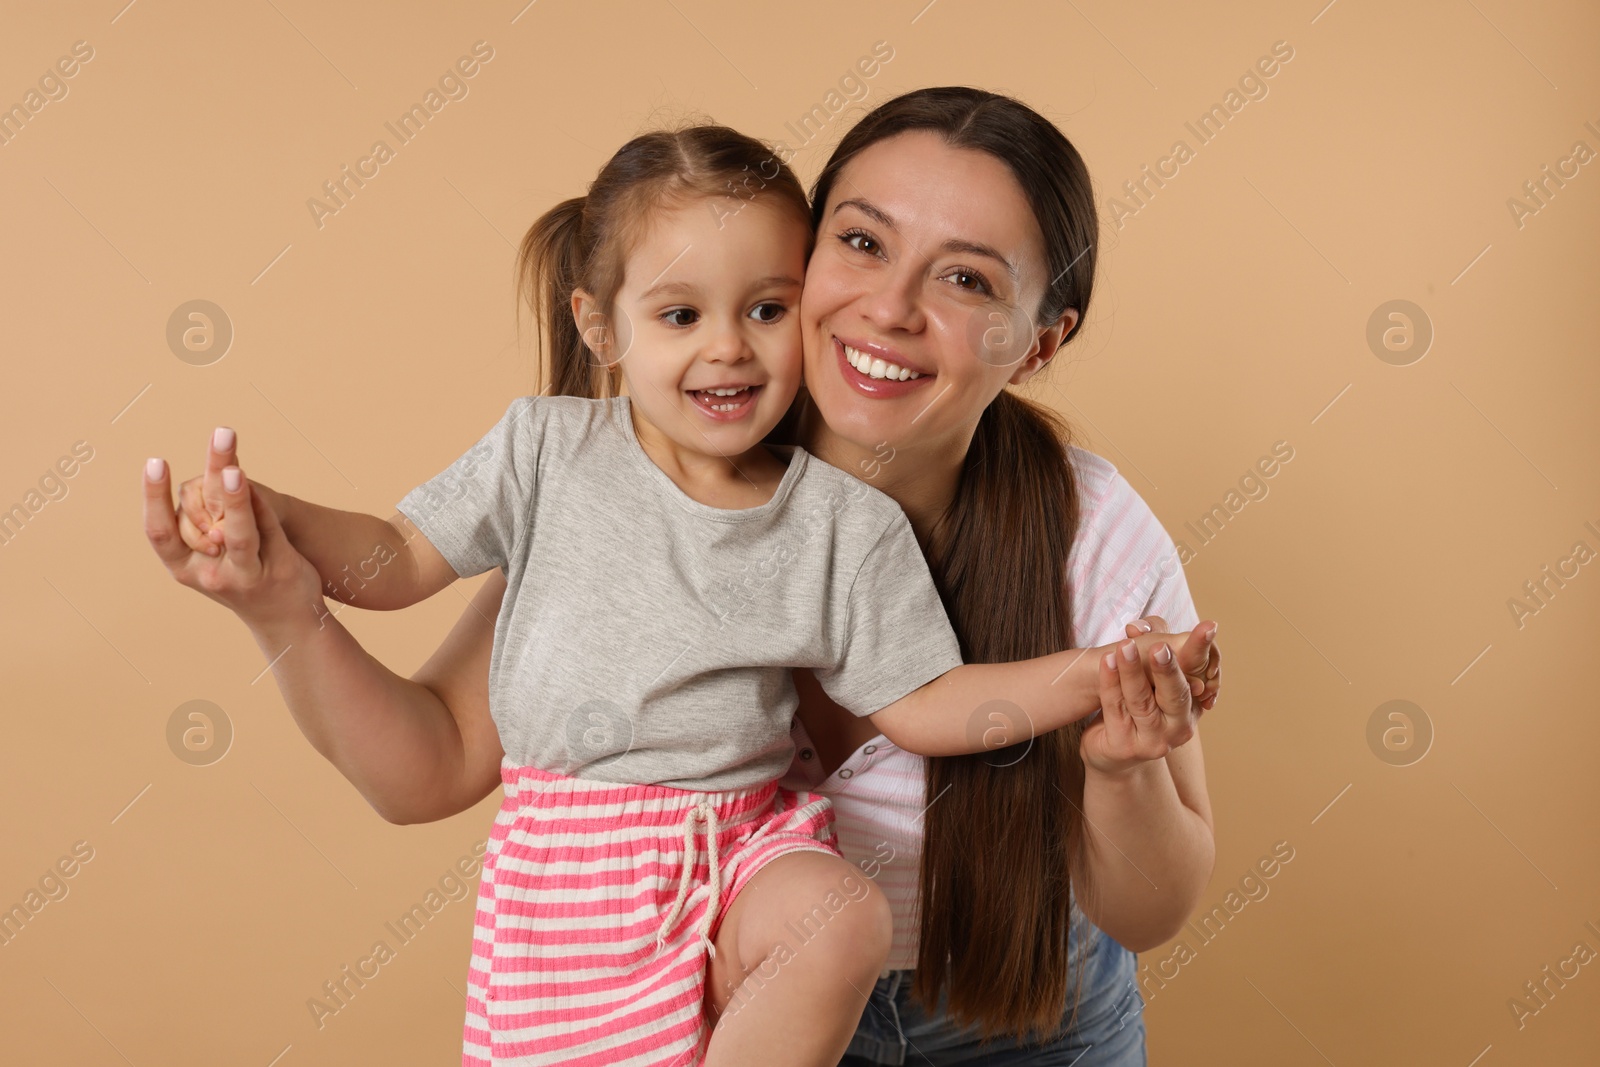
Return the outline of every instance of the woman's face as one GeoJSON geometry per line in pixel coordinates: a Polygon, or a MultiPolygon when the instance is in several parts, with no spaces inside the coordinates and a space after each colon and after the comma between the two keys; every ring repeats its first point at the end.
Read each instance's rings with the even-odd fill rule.
{"type": "Polygon", "coordinates": [[[868,450],[886,441],[896,449],[946,446],[964,454],[980,414],[1006,384],[1025,381],[1047,361],[1078,314],[1072,310],[1053,324],[1032,321],[1049,282],[1040,228],[1022,190],[1006,164],[985,152],[951,147],[940,134],[915,130],[883,140],[862,151],[842,169],[825,206],[801,297],[806,386],[829,432],[868,450]]]}

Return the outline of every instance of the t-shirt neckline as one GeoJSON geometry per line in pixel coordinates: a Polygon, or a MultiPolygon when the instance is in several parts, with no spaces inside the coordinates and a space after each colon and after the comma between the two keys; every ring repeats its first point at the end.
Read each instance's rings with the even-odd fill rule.
{"type": "Polygon", "coordinates": [[[769,500],[752,508],[732,509],[715,507],[694,499],[684,492],[670,476],[657,465],[644,450],[636,435],[631,416],[631,396],[620,395],[613,398],[613,413],[620,417],[629,452],[674,503],[690,512],[714,521],[739,522],[761,518],[780,508],[805,468],[809,458],[809,453],[795,445],[777,445],[765,446],[789,454],[789,462],[784,474],[769,500]]]}

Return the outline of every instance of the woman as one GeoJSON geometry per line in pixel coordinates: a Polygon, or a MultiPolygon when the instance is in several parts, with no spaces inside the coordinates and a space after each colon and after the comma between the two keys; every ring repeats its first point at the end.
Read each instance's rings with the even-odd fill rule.
{"type": "MultiPolygon", "coordinates": [[[[1044,118],[1017,102],[973,89],[915,91],[881,105],[847,134],[813,189],[818,235],[801,302],[808,389],[786,428],[793,441],[896,498],[912,522],[969,661],[1007,661],[1121,638],[1123,619],[1163,612],[1181,632],[1197,623],[1171,541],[1136,494],[1105,460],[1072,446],[1049,413],[1005,390],[1031,379],[1078,330],[1093,287],[1096,223],[1088,175],[1075,149],[1044,118]]],[[[1193,908],[1212,871],[1212,826],[1191,692],[1159,667],[1122,671],[1125,701],[1108,692],[1103,716],[989,755],[925,760],[900,751],[828,699],[803,671],[792,782],[833,796],[843,851],[886,891],[895,919],[894,946],[844,1063],[1144,1063],[1144,1037],[1131,954],[1169,940],[1193,908]]],[[[342,722],[301,720],[302,729],[391,822],[431,821],[472,807],[500,783],[496,740],[488,711],[487,673],[503,578],[494,572],[435,655],[408,683],[373,664],[370,678],[319,698],[344,709],[342,722]],[[367,728],[397,732],[393,715],[406,715],[407,750],[363,764],[341,740],[367,728]]],[[[720,942],[710,981],[721,1013],[741,980],[720,942]]],[[[234,462],[230,446],[210,456],[207,500],[223,466],[234,462]]],[[[1186,656],[1215,636],[1197,627],[1186,656]]],[[[560,382],[560,392],[589,392],[594,383],[560,382]]],[[[295,541],[291,497],[283,531],[295,541]]]]}

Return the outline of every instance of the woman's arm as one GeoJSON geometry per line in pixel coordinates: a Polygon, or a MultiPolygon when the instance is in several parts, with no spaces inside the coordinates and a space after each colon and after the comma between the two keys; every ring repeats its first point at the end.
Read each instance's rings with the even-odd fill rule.
{"type": "Polygon", "coordinates": [[[498,784],[502,750],[487,700],[487,663],[493,620],[505,585],[489,582],[438,652],[412,681],[399,677],[366,653],[347,630],[323,609],[318,577],[307,560],[291,545],[271,510],[242,478],[237,490],[223,490],[225,551],[217,558],[190,549],[178,534],[165,464],[160,464],[155,478],[145,477],[145,532],[173,578],[230,607],[244,621],[265,655],[296,722],[313,746],[344,774],[384,819],[398,823],[429,821],[453,815],[476,804],[498,784]],[[464,674],[445,676],[438,672],[440,659],[469,649],[464,674]]]}
{"type": "MultiPolygon", "coordinates": [[[[444,588],[459,577],[440,552],[398,511],[388,521],[373,515],[330,508],[303,501],[255,481],[254,490],[270,508],[297,551],[311,563],[322,580],[324,596],[371,610],[394,610],[418,603],[444,588]]],[[[238,465],[236,435],[232,431],[214,434],[208,449],[205,473],[185,481],[179,488],[179,530],[186,545],[214,556],[221,549],[221,519],[226,492],[223,481],[225,471],[238,465]]]]}
{"type": "Polygon", "coordinates": [[[1084,916],[1132,952],[1146,952],[1174,938],[1194,911],[1213,873],[1215,860],[1214,828],[1206,786],[1199,734],[1161,759],[1147,761],[1128,772],[1114,775],[1087,769],[1084,800],[1085,827],[1092,843],[1088,864],[1095,900],[1077,897],[1084,916]]]}
{"type": "MultiPolygon", "coordinates": [[[[1190,690],[1156,669],[1154,687],[1142,670],[1116,670],[1102,662],[1100,675],[1103,718],[1086,729],[1081,746],[1086,775],[1083,813],[1090,844],[1088,863],[1091,895],[1073,886],[1081,910],[1095,924],[1132,952],[1148,951],[1176,936],[1195,909],[1215,867],[1214,825],[1205,783],[1203,756],[1197,730],[1201,704],[1190,690]]],[[[1210,682],[1220,677],[1219,652],[1209,659],[1210,682]]],[[[1146,619],[1158,630],[1167,626],[1158,616],[1146,619]]],[[[1214,627],[1196,627],[1214,635],[1214,627]]]]}

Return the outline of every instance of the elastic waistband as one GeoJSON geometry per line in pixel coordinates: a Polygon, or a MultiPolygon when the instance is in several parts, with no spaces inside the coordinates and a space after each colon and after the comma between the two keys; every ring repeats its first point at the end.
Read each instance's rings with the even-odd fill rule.
{"type": "Polygon", "coordinates": [[[582,807],[590,818],[656,814],[663,816],[677,815],[702,803],[714,807],[724,830],[770,810],[779,787],[775,780],[755,787],[715,791],[688,790],[656,784],[619,783],[575,778],[528,765],[518,765],[505,758],[500,771],[505,794],[524,807],[582,807]]]}

